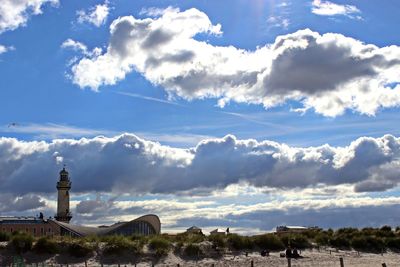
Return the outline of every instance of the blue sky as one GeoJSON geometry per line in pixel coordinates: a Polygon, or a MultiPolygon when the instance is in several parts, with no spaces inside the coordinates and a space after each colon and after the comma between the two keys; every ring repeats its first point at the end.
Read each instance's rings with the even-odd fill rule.
{"type": "Polygon", "coordinates": [[[396,210],[399,204],[400,127],[398,122],[400,101],[400,54],[398,1],[280,1],[276,0],[194,1],[82,1],[40,0],[35,2],[3,0],[0,7],[0,134],[0,180],[5,197],[0,207],[2,214],[53,212],[55,197],[53,189],[58,170],[65,162],[76,181],[73,202],[75,223],[99,224],[112,222],[115,218],[126,219],[147,212],[158,213],[167,230],[175,231],[196,224],[209,228],[230,225],[239,231],[250,232],[270,230],[277,224],[320,224],[325,227],[358,226],[376,226],[394,223],[396,218],[380,219],[378,209],[396,210]],[[332,214],[353,212],[362,215],[367,208],[376,211],[366,219],[320,220],[320,210],[329,219],[332,214]]]}

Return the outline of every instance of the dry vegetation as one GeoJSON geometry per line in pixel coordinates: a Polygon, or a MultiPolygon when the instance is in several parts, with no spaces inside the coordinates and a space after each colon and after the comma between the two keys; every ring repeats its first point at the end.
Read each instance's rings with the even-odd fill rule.
{"type": "Polygon", "coordinates": [[[90,236],[83,238],[57,237],[50,238],[46,237],[36,238],[24,233],[16,233],[10,234],[0,233],[0,242],[6,242],[6,246],[0,247],[1,264],[7,264],[7,256],[19,255],[28,262],[33,261],[34,256],[39,255],[38,259],[43,260],[56,256],[59,261],[68,258],[73,258],[75,263],[93,257],[99,262],[106,261],[110,264],[117,259],[125,258],[130,262],[137,262],[144,258],[158,260],[171,253],[184,260],[191,259],[218,258],[227,253],[233,253],[258,252],[262,250],[277,251],[283,251],[288,245],[301,249],[327,247],[335,249],[348,250],[373,253],[389,252],[400,253],[400,228],[393,229],[387,225],[381,228],[366,228],[362,229],[350,228],[344,228],[336,230],[310,230],[300,234],[266,234],[254,236],[242,236],[235,234],[208,236],[197,234],[162,235],[145,237],[141,236],[108,236],[102,237],[90,236]]]}

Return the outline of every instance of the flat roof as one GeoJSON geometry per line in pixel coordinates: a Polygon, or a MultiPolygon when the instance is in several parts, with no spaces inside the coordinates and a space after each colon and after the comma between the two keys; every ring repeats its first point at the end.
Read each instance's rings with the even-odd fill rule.
{"type": "Polygon", "coordinates": [[[38,217],[28,216],[2,216],[4,217],[0,217],[0,224],[9,223],[37,223],[44,222],[46,221],[38,217]]]}

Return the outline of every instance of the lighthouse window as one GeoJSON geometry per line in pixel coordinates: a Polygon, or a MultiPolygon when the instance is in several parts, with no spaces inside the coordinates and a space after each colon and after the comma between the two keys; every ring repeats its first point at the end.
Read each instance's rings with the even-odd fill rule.
{"type": "Polygon", "coordinates": [[[67,197],[69,194],[69,192],[67,190],[66,193],[67,197]]]}

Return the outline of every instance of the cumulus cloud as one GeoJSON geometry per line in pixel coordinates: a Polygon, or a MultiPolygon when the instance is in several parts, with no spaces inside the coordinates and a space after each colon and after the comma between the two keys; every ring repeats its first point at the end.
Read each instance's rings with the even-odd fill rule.
{"type": "Polygon", "coordinates": [[[353,186],[355,191],[361,192],[370,191],[381,191],[396,187],[400,181],[399,165],[400,149],[400,139],[390,135],[379,138],[359,138],[346,147],[333,147],[326,145],[317,147],[299,148],[269,141],[239,140],[230,135],[220,139],[207,139],[202,141],[195,147],[186,149],[163,146],[158,143],[144,140],[132,134],[125,134],[109,138],[104,137],[84,138],[78,140],[66,139],[58,139],[50,142],[40,141],[28,142],[10,138],[0,138],[0,192],[11,192],[21,194],[47,192],[54,192],[54,183],[58,178],[59,164],[62,160],[71,172],[74,192],[112,192],[140,194],[145,193],[159,193],[164,194],[194,191],[198,189],[210,191],[243,182],[261,188],[305,188],[318,186],[345,185],[353,186]]]}
{"type": "Polygon", "coordinates": [[[266,108],[277,106],[290,100],[299,101],[303,104],[302,111],[312,108],[318,113],[328,116],[336,116],[342,114],[347,110],[353,110],[363,114],[374,115],[379,108],[395,107],[400,105],[400,85],[392,89],[389,85],[400,81],[397,74],[400,70],[400,46],[380,47],[338,34],[332,33],[320,34],[307,29],[277,37],[274,43],[258,48],[254,51],[242,50],[232,46],[225,47],[213,45],[196,37],[200,34],[222,35],[221,25],[212,23],[206,14],[196,9],[181,11],[169,8],[153,17],[138,19],[132,16],[121,17],[113,21],[110,27],[110,41],[106,51],[102,54],[91,56],[84,56],[71,67],[71,75],[73,82],[82,88],[90,88],[96,91],[103,85],[112,85],[123,79],[130,72],[137,71],[154,84],[162,86],[169,93],[188,99],[216,98],[221,107],[232,101],[243,103],[262,104],[266,108]]]}
{"type": "Polygon", "coordinates": [[[106,21],[110,11],[110,8],[108,4],[108,0],[103,4],[99,4],[94,7],[93,7],[86,11],[85,10],[81,10],[77,11],[78,18],[78,22],[81,23],[89,23],[95,25],[96,27],[100,27],[101,25],[105,24],[106,21]]]}
{"type": "Polygon", "coordinates": [[[43,200],[39,197],[35,195],[30,195],[30,194],[22,196],[17,197],[13,196],[10,192],[5,194],[1,194],[0,197],[0,212],[19,211],[23,211],[32,210],[45,207],[46,205],[45,201],[43,200]]]}
{"type": "Polygon", "coordinates": [[[11,0],[2,0],[0,7],[0,33],[10,30],[14,30],[19,27],[25,25],[31,15],[38,15],[42,13],[42,8],[45,4],[49,3],[53,5],[58,5],[59,1],[57,0],[17,0],[19,1],[11,0]]]}
{"type": "Polygon", "coordinates": [[[361,13],[361,12],[356,6],[352,5],[342,5],[334,3],[329,1],[317,0],[313,0],[312,5],[312,13],[323,16],[331,16],[342,15],[347,16],[351,18],[355,18],[359,19],[362,17],[358,16],[355,17],[352,15],[361,13]]]}

